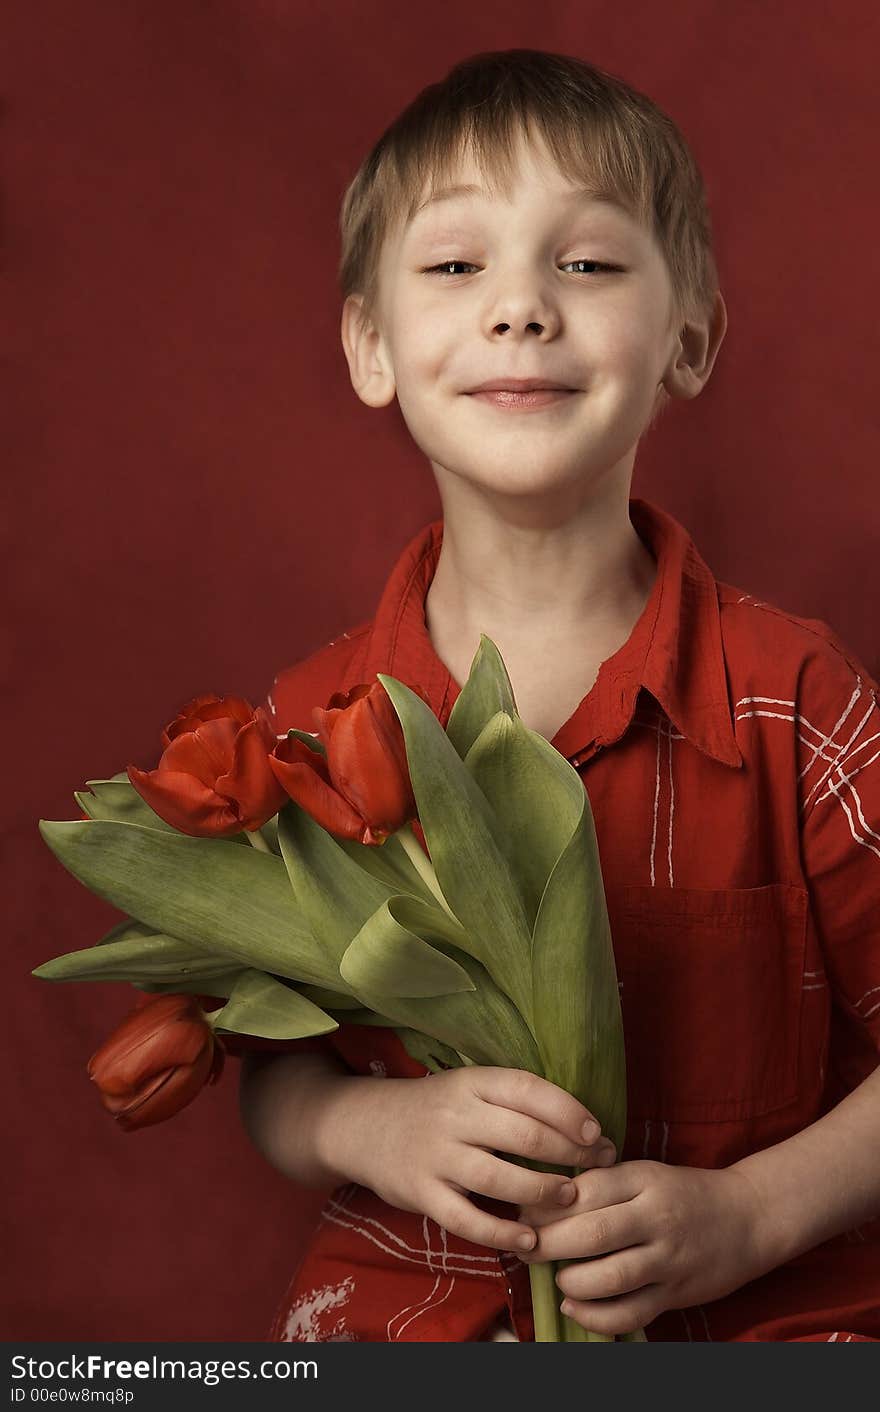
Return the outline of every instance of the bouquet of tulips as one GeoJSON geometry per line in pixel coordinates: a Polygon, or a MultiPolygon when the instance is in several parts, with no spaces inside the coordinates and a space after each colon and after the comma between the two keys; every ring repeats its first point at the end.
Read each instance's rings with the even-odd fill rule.
{"type": "MultiPolygon", "coordinates": [[[[156,771],[126,771],[74,795],[85,815],[79,821],[39,821],[43,839],[73,876],[127,914],[97,945],[50,960],[32,973],[50,981],[129,981],[149,997],[91,1059],[88,1070],[109,1110],[129,1129],[169,1117],[221,1074],[224,1032],[288,1040],[332,1032],[342,1022],[393,1027],[409,1053],[431,1071],[471,1063],[529,1069],[568,1090],[593,1112],[619,1152],[625,1137],[626,1093],[623,1033],[615,965],[592,813],[581,778],[547,740],[521,722],[503,661],[491,640],[484,635],[444,731],[421,690],[383,674],[313,710],[316,734],[295,730],[277,738],[265,712],[236,697],[198,696],[162,732],[163,755],[156,771]],[[198,1003],[208,996],[226,1002],[207,1014],[198,1003]]],[[[553,1261],[529,1265],[537,1341],[609,1341],[560,1315],[553,1261]]],[[[513,1158],[536,1169],[563,1171],[531,1159],[513,1158]]]]}

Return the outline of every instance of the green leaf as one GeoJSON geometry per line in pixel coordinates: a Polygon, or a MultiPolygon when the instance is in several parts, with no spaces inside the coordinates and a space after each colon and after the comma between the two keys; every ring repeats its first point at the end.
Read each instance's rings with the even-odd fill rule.
{"type": "Polygon", "coordinates": [[[361,844],[357,840],[335,839],[339,846],[354,862],[394,893],[407,893],[429,902],[435,902],[435,896],[414,867],[401,843],[398,834],[390,834],[382,845],[361,844]]]}
{"type": "Polygon", "coordinates": [[[301,985],[300,992],[317,1005],[326,1010],[353,1011],[361,1008],[361,1003],[356,996],[351,995],[346,991],[335,990],[328,988],[309,985],[301,985]]]}
{"type": "Polygon", "coordinates": [[[405,1027],[397,1027],[396,1032],[397,1036],[410,1057],[434,1073],[463,1066],[464,1061],[457,1051],[430,1036],[405,1027]]]}
{"type": "MultiPolygon", "coordinates": [[[[477,1063],[522,1068],[541,1073],[540,1059],[537,1047],[527,1025],[511,1000],[493,981],[485,968],[470,955],[450,945],[437,936],[434,943],[436,949],[455,953],[454,958],[471,982],[471,989],[439,995],[415,996],[392,995],[372,990],[367,973],[361,977],[358,994],[366,1006],[401,1026],[421,1032],[469,1056],[477,1063]]],[[[378,956],[388,934],[388,908],[383,906],[365,923],[355,945],[378,956]],[[375,942],[372,933],[379,933],[375,942]]],[[[413,899],[397,898],[394,903],[412,903],[413,899]]]]}
{"type": "Polygon", "coordinates": [[[287,732],[288,737],[292,737],[300,741],[311,749],[314,753],[322,755],[326,757],[326,752],[325,748],[318,737],[312,735],[312,734],[296,728],[289,728],[287,732]]]}
{"type": "Polygon", "coordinates": [[[322,983],[334,988],[349,989],[339,976],[338,966],[348,946],[363,924],[391,893],[391,889],[358,865],[340,845],[339,841],[314,820],[296,801],[289,800],[280,811],[278,833],[282,856],[300,915],[313,934],[320,937],[323,951],[334,974],[322,983]]]}
{"type": "Polygon", "coordinates": [[[479,645],[470,667],[468,677],[454,704],[447,722],[446,733],[463,761],[469,750],[487,723],[501,710],[512,717],[517,714],[513,690],[502,658],[493,641],[481,632],[479,645]]]}
{"type": "MultiPolygon", "coordinates": [[[[578,777],[579,793],[570,791],[568,807],[560,810],[560,820],[571,832],[547,883],[535,923],[532,952],[535,1005],[535,1030],[546,1077],[573,1094],[595,1114],[605,1134],[622,1150],[626,1126],[626,1078],[624,1040],[616,967],[592,811],[583,785],[578,777]]],[[[545,741],[547,751],[559,754],[545,741]]],[[[548,764],[559,769],[548,755],[548,764]]]]}
{"type": "Polygon", "coordinates": [[[156,931],[270,973],[320,985],[341,986],[336,960],[316,941],[296,906],[282,859],[249,846],[231,849],[221,840],[198,838],[129,823],[105,821],[39,821],[41,835],[64,866],[93,892],[156,931]]]}
{"type": "Polygon", "coordinates": [[[570,764],[540,734],[527,728],[518,716],[498,711],[485,726],[467,753],[465,764],[499,818],[503,819],[502,850],[521,891],[530,932],[549,876],[569,839],[585,793],[582,781],[570,764]]]}
{"type": "Polygon", "coordinates": [[[132,982],[139,990],[149,993],[165,994],[170,993],[183,993],[210,996],[220,998],[228,998],[237,980],[245,968],[239,967],[205,978],[179,981],[159,982],[136,981],[132,982]]]}
{"type": "Polygon", "coordinates": [[[122,822],[130,822],[172,833],[179,832],[156,814],[136,791],[125,775],[107,780],[98,779],[87,781],[87,790],[74,792],[74,798],[83,811],[93,820],[112,820],[122,822]]]}
{"type": "Polygon", "coordinates": [[[332,1032],[339,1027],[335,1020],[293,988],[285,985],[273,976],[254,969],[243,970],[236,981],[226,1005],[211,1015],[212,1025],[219,1031],[239,1033],[275,1039],[295,1039],[332,1032]]]}
{"type": "Polygon", "coordinates": [[[388,693],[401,722],[411,778],[419,816],[439,885],[448,905],[465,930],[470,951],[514,1001],[528,1022],[532,1011],[529,926],[521,897],[494,832],[501,828],[487,800],[428,705],[406,685],[380,672],[378,677],[388,693]]]}
{"type": "Polygon", "coordinates": [[[445,995],[475,988],[473,982],[458,962],[429,943],[428,937],[444,940],[455,926],[438,906],[431,907],[412,898],[400,896],[388,898],[348,946],[340,964],[340,972],[355,994],[370,994],[374,997],[424,997],[445,995]]]}
{"type": "MultiPolygon", "coordinates": [[[[104,940],[93,947],[68,953],[50,960],[33,970],[31,974],[42,979],[60,981],[150,981],[173,982],[189,979],[199,981],[222,974],[230,969],[229,957],[200,950],[173,937],[154,933],[150,935],[131,935],[119,940],[104,940]]],[[[124,923],[124,931],[131,932],[131,923],[124,923]]]]}
{"type": "Polygon", "coordinates": [[[127,918],[113,926],[95,945],[102,946],[113,942],[143,937],[162,935],[156,932],[155,928],[131,918],[127,918]]]}

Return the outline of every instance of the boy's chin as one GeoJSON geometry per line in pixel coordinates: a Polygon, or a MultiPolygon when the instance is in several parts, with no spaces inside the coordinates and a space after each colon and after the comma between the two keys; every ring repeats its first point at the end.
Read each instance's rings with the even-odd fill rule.
{"type": "MultiPolygon", "coordinates": [[[[452,473],[458,480],[466,483],[474,490],[484,494],[524,500],[551,500],[583,485],[595,471],[584,457],[562,462],[556,460],[551,464],[537,464],[534,454],[527,456],[520,451],[519,455],[514,454],[500,459],[492,458],[491,464],[475,455],[464,462],[452,473]]],[[[443,479],[443,472],[439,471],[438,482],[443,479]]]]}

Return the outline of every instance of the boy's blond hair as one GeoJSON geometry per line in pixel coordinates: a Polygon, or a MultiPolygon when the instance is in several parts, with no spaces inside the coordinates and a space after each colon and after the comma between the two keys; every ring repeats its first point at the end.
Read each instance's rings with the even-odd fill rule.
{"type": "Polygon", "coordinates": [[[707,200],[701,172],[677,126],[652,101],[616,77],[574,57],[526,48],[476,54],[456,64],[442,81],[425,87],[379,138],[345,192],[340,211],[341,242],[340,281],[343,298],[356,292],[362,296],[364,318],[376,322],[379,258],[385,236],[413,215],[427,183],[429,192],[448,183],[462,154],[471,151],[490,189],[510,192],[515,137],[533,127],[542,135],[562,174],[594,191],[597,198],[616,200],[653,232],[665,256],[672,283],[676,323],[709,315],[719,286],[707,200]]]}

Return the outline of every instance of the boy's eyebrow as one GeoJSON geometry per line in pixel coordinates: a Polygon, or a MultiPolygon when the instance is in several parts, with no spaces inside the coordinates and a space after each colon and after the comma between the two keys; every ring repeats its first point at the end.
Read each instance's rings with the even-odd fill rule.
{"type": "MultiPolygon", "coordinates": [[[[485,196],[489,194],[484,187],[473,184],[457,184],[438,189],[418,206],[413,214],[413,220],[428,207],[436,204],[465,196],[485,196]]],[[[612,206],[625,214],[629,214],[623,204],[612,195],[603,193],[590,186],[582,186],[574,189],[563,198],[573,204],[585,200],[591,200],[612,206]]]]}

